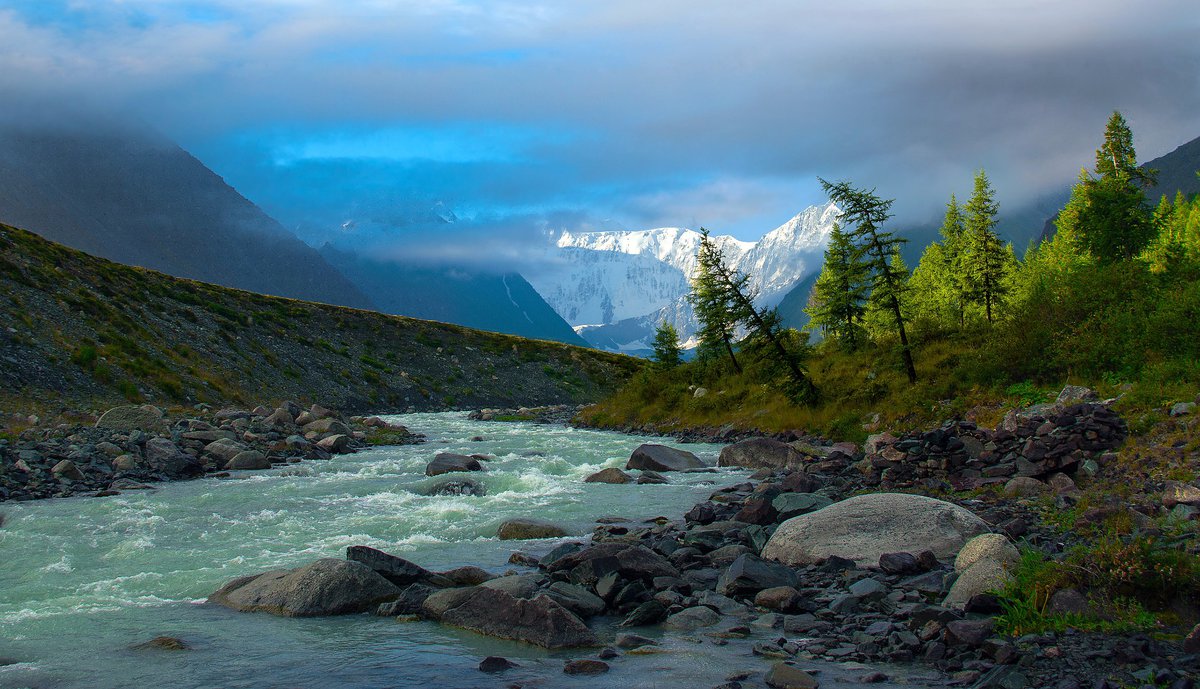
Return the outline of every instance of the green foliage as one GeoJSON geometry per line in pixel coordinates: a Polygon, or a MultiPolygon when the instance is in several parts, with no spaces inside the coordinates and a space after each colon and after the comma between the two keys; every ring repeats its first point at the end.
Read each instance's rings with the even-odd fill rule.
{"type": "Polygon", "coordinates": [[[664,320],[656,329],[653,345],[653,359],[659,367],[670,369],[682,364],[682,350],[679,342],[678,333],[673,324],[664,320]]]}
{"type": "Polygon", "coordinates": [[[858,347],[864,337],[862,322],[865,310],[864,303],[867,297],[867,268],[858,257],[854,247],[836,222],[830,234],[829,245],[825,252],[823,268],[814,286],[812,299],[805,311],[810,315],[812,327],[820,328],[826,339],[834,340],[846,348],[852,350],[858,347]]]}
{"type": "Polygon", "coordinates": [[[1007,277],[1012,271],[1015,261],[1011,247],[1006,247],[995,232],[997,222],[998,206],[994,199],[995,193],[984,171],[980,170],[975,177],[973,195],[965,207],[965,230],[962,236],[964,241],[958,265],[966,284],[966,293],[971,301],[983,306],[987,321],[992,323],[997,308],[1008,291],[1007,277]]]}

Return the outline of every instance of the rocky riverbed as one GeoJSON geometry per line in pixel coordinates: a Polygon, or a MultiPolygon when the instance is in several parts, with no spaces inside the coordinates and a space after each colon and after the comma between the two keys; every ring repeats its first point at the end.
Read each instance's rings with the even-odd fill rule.
{"type": "Polygon", "coordinates": [[[25,421],[33,424],[14,438],[0,438],[0,500],[23,500],[89,494],[103,497],[130,490],[140,490],[155,482],[195,478],[233,470],[259,470],[307,459],[330,459],[336,455],[352,453],[373,443],[404,444],[421,442],[421,437],[374,417],[346,417],[336,411],[315,404],[306,409],[293,402],[284,402],[281,406],[215,410],[200,404],[191,413],[171,415],[152,405],[129,405],[112,408],[99,416],[92,425],[62,424],[51,427],[39,426],[36,417],[25,421]]]}

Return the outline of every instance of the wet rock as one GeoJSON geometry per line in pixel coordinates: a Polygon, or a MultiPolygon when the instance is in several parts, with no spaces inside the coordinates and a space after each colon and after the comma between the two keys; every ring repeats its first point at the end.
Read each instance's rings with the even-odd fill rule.
{"type": "Polygon", "coordinates": [[[547,596],[541,595],[529,600],[516,598],[502,591],[479,586],[475,588],[453,607],[445,611],[440,618],[441,623],[466,629],[492,637],[523,641],[547,648],[567,648],[598,645],[596,638],[580,619],[547,596]]]}
{"type": "Polygon", "coordinates": [[[175,651],[190,650],[191,646],[179,638],[167,636],[158,636],[148,641],[133,645],[130,649],[137,650],[160,650],[175,651]]]}
{"type": "Polygon", "coordinates": [[[640,485],[660,485],[669,483],[667,478],[657,472],[649,470],[642,470],[638,477],[636,482],[640,485]]]}
{"type": "Polygon", "coordinates": [[[918,495],[889,493],[879,493],[853,497],[812,513],[793,518],[780,525],[763,550],[763,558],[798,565],[817,563],[833,555],[854,560],[859,567],[876,567],[882,554],[888,553],[929,550],[939,557],[949,557],[957,553],[970,537],[989,531],[987,524],[970,512],[950,503],[918,495]]]}
{"type": "Polygon", "coordinates": [[[556,538],[567,536],[566,530],[556,524],[543,520],[531,518],[514,518],[504,521],[498,528],[497,536],[501,540],[518,540],[556,538]]]}
{"type": "Polygon", "coordinates": [[[374,614],[383,617],[393,617],[403,615],[421,615],[425,613],[424,604],[438,589],[422,583],[414,583],[402,587],[400,596],[395,600],[380,604],[374,614]]]}
{"type": "Polygon", "coordinates": [[[269,469],[272,465],[268,458],[262,453],[254,450],[247,450],[239,453],[229,460],[223,467],[226,470],[254,470],[269,469]]]}
{"type": "Polygon", "coordinates": [[[431,575],[429,571],[407,560],[367,546],[348,546],[345,559],[362,563],[397,586],[403,586],[425,579],[431,575]]]}
{"type": "Polygon", "coordinates": [[[448,478],[430,485],[423,490],[422,494],[429,496],[441,495],[446,496],[474,496],[478,497],[486,495],[486,489],[484,485],[477,481],[467,478],[448,478]]]}
{"type": "Polygon", "coordinates": [[[632,649],[650,645],[658,645],[655,641],[646,637],[631,633],[621,633],[616,635],[614,643],[618,648],[627,649],[632,649]]]}
{"type": "Polygon", "coordinates": [[[588,659],[577,659],[565,661],[563,672],[569,675],[596,675],[605,673],[609,671],[609,665],[600,660],[588,659]]]}
{"type": "Polygon", "coordinates": [[[463,472],[482,471],[483,467],[477,459],[468,456],[450,453],[439,453],[427,466],[425,472],[426,476],[435,476],[452,472],[463,472]]]}
{"type": "Polygon", "coordinates": [[[706,466],[697,456],[690,452],[656,444],[643,444],[634,450],[625,468],[630,469],[650,470],[658,472],[669,471],[684,471],[689,469],[702,468],[706,466]]]}
{"type": "Polygon", "coordinates": [[[208,601],[246,612],[264,612],[285,616],[323,616],[362,612],[373,609],[380,603],[400,596],[400,589],[367,566],[359,562],[325,558],[306,566],[291,570],[279,570],[237,578],[209,596],[208,601]]]}
{"type": "Polygon", "coordinates": [[[693,606],[669,616],[663,624],[664,628],[688,631],[717,624],[721,618],[720,614],[706,606],[693,606]]]}
{"type": "Polygon", "coordinates": [[[506,658],[495,656],[489,656],[479,663],[479,670],[486,673],[495,673],[504,671],[519,666],[506,658]]]}
{"type": "Polygon", "coordinates": [[[623,627],[635,627],[656,624],[667,617],[668,608],[657,600],[650,600],[639,605],[625,617],[619,625],[623,627]]]}
{"type": "Polygon", "coordinates": [[[95,428],[103,428],[121,432],[127,432],[135,430],[157,430],[162,421],[163,415],[161,410],[151,405],[126,405],[112,408],[105,412],[95,423],[95,428]]]}
{"type": "Polygon", "coordinates": [[[468,565],[443,572],[439,575],[459,586],[476,586],[492,579],[496,578],[496,576],[479,567],[468,565]]]}
{"type": "Polygon", "coordinates": [[[564,582],[555,582],[548,587],[544,593],[568,610],[585,619],[591,617],[602,614],[605,609],[605,603],[600,597],[580,586],[564,582]]]}
{"type": "Polygon", "coordinates": [[[336,434],[321,439],[315,444],[321,449],[333,454],[345,454],[353,451],[353,442],[350,436],[346,434],[336,434]]]}
{"type": "Polygon", "coordinates": [[[585,478],[585,482],[590,483],[627,484],[634,481],[633,477],[616,467],[610,467],[595,473],[585,478]]]}
{"type": "Polygon", "coordinates": [[[805,456],[789,444],[770,438],[752,438],[731,444],[722,449],[717,466],[728,467],[735,466],[753,469],[764,469],[795,468],[804,462],[805,456]]]}
{"type": "Polygon", "coordinates": [[[471,586],[448,588],[435,591],[426,597],[421,604],[420,614],[427,619],[440,620],[443,614],[460,604],[474,592],[477,587],[471,586]]]}
{"type": "Polygon", "coordinates": [[[549,563],[543,557],[543,564],[548,572],[575,571],[582,578],[580,583],[592,583],[608,572],[619,573],[624,579],[643,579],[649,581],[656,577],[679,577],[679,570],[661,555],[641,545],[615,542],[596,544],[563,556],[549,563]]]}
{"type": "Polygon", "coordinates": [[[820,686],[818,680],[808,673],[795,667],[782,662],[776,662],[766,674],[764,680],[768,686],[774,689],[816,689],[820,686]]]}
{"type": "Polygon", "coordinates": [[[725,596],[741,598],[752,597],[761,590],[778,587],[796,586],[798,578],[794,570],[778,563],[765,561],[754,555],[742,554],[720,576],[717,586],[717,591],[725,596]]]}

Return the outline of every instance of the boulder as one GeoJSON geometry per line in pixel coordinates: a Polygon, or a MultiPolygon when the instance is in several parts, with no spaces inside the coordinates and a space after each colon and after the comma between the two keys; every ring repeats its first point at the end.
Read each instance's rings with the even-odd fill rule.
{"type": "Polygon", "coordinates": [[[788,586],[795,587],[798,583],[798,577],[790,567],[778,563],[765,561],[751,554],[742,554],[720,576],[717,585],[717,592],[732,598],[748,598],[765,589],[788,586]]]}
{"type": "Polygon", "coordinates": [[[633,469],[657,471],[684,471],[689,469],[702,468],[706,466],[697,456],[690,452],[657,444],[643,444],[634,450],[626,465],[625,469],[633,469]]]}
{"type": "Polygon", "coordinates": [[[752,438],[728,445],[721,451],[717,466],[728,467],[743,467],[753,469],[777,469],[798,467],[804,462],[805,456],[791,445],[771,438],[752,438]]]}
{"type": "Polygon", "coordinates": [[[605,673],[609,671],[609,665],[603,661],[591,659],[573,659],[565,662],[563,672],[569,675],[595,675],[605,673]]]}
{"type": "Polygon", "coordinates": [[[179,478],[198,477],[205,473],[203,464],[195,457],[184,452],[170,440],[166,438],[152,438],[144,444],[144,463],[152,470],[172,478],[179,478]]]}
{"type": "Polygon", "coordinates": [[[877,567],[881,554],[930,550],[939,558],[953,557],[971,537],[989,531],[988,525],[969,511],[947,502],[917,495],[890,493],[878,493],[852,497],[811,513],[789,519],[779,526],[762,551],[762,558],[792,565],[812,564],[836,556],[854,561],[858,567],[877,567]]]}
{"type": "Polygon", "coordinates": [[[530,599],[536,596],[539,592],[539,585],[543,577],[537,574],[504,575],[479,584],[480,586],[496,590],[504,591],[515,598],[530,599]]]}
{"type": "Polygon", "coordinates": [[[95,428],[103,428],[123,432],[127,432],[135,430],[156,430],[162,424],[163,414],[161,410],[151,405],[124,405],[110,409],[100,416],[95,424],[95,428]]]}
{"type": "Polygon", "coordinates": [[[546,589],[545,594],[568,610],[584,619],[604,613],[605,603],[602,599],[586,589],[580,586],[563,582],[556,582],[546,589]]]}
{"type": "Polygon", "coordinates": [[[497,656],[488,656],[481,661],[478,667],[481,672],[490,673],[500,672],[519,666],[505,658],[497,656]]]}
{"type": "Polygon", "coordinates": [[[581,583],[591,583],[608,572],[617,572],[625,579],[642,579],[650,581],[657,577],[680,577],[680,571],[660,554],[641,545],[617,542],[606,542],[592,545],[548,562],[549,555],[542,560],[546,570],[551,573],[559,571],[574,572],[581,577],[581,583]]]}
{"type": "Polygon", "coordinates": [[[649,470],[642,470],[636,481],[638,485],[660,485],[669,483],[667,478],[657,472],[649,470]]]}
{"type": "Polygon", "coordinates": [[[263,453],[252,450],[247,450],[237,454],[224,465],[224,470],[254,470],[269,469],[272,465],[270,461],[263,453]]]}
{"type": "Polygon", "coordinates": [[[497,536],[501,540],[517,540],[555,538],[568,536],[566,530],[559,526],[547,521],[531,518],[514,518],[504,521],[498,528],[497,536]]]}
{"type": "Polygon", "coordinates": [[[819,685],[818,680],[808,673],[800,669],[782,662],[776,662],[764,677],[765,683],[773,689],[818,689],[819,685]]]}
{"type": "Polygon", "coordinates": [[[325,558],[305,566],[290,570],[280,570],[238,578],[228,583],[210,596],[207,601],[245,612],[265,612],[277,615],[299,617],[336,615],[362,612],[374,609],[380,603],[397,598],[401,593],[400,589],[369,567],[359,562],[325,558]]]}
{"type": "Polygon", "coordinates": [[[468,565],[452,569],[439,574],[444,577],[455,585],[462,586],[475,586],[498,577],[477,566],[468,565]]]}
{"type": "Polygon", "coordinates": [[[263,422],[265,425],[277,427],[286,426],[290,425],[294,423],[294,418],[288,409],[281,407],[276,409],[270,414],[264,418],[263,422]]]}
{"type": "Polygon", "coordinates": [[[503,591],[480,586],[473,589],[455,606],[445,611],[439,619],[442,623],[498,638],[522,641],[546,648],[568,648],[597,645],[597,639],[580,619],[547,596],[541,595],[529,600],[516,598],[503,591]]]}
{"type": "Polygon", "coordinates": [[[439,589],[423,583],[414,583],[403,587],[400,595],[397,599],[380,604],[374,615],[388,617],[403,615],[421,615],[424,611],[423,607],[426,600],[439,589]]]}
{"type": "Polygon", "coordinates": [[[439,620],[445,612],[457,606],[473,593],[477,586],[448,588],[436,591],[429,595],[422,601],[420,614],[428,619],[439,620]]]}
{"type": "Polygon", "coordinates": [[[775,497],[771,503],[778,516],[778,521],[784,521],[793,517],[813,512],[833,504],[831,499],[823,495],[805,492],[803,493],[783,493],[775,497]]]}
{"type": "Polygon", "coordinates": [[[1195,402],[1179,402],[1172,406],[1169,412],[1169,416],[1174,417],[1179,417],[1193,414],[1197,406],[1195,402]]]}
{"type": "Polygon", "coordinates": [[[1090,402],[1098,399],[1097,393],[1091,389],[1083,386],[1067,385],[1060,392],[1054,402],[1058,405],[1065,406],[1075,404],[1081,402],[1090,402]]]}
{"type": "Polygon", "coordinates": [[[222,465],[233,459],[238,454],[248,449],[246,446],[231,439],[226,438],[222,438],[212,442],[205,446],[204,453],[212,456],[218,459],[222,465]]]}
{"type": "Polygon", "coordinates": [[[319,440],[316,444],[321,449],[334,454],[345,454],[353,451],[352,440],[347,434],[335,434],[319,440]]]}
{"type": "Polygon", "coordinates": [[[397,586],[402,586],[414,583],[429,577],[432,573],[416,564],[404,559],[367,546],[348,546],[345,559],[362,563],[397,586]]]}
{"type": "Polygon", "coordinates": [[[980,560],[992,560],[1010,568],[1014,567],[1020,561],[1020,554],[1016,547],[1002,534],[989,533],[977,536],[966,543],[956,557],[954,565],[957,572],[962,572],[980,560]]]}
{"type": "Polygon", "coordinates": [[[84,480],[85,476],[75,463],[72,460],[66,459],[60,461],[53,466],[51,470],[52,474],[62,479],[67,479],[73,481],[80,481],[84,480]]]}
{"type": "Polygon", "coordinates": [[[688,631],[717,624],[721,619],[721,615],[707,606],[700,605],[686,608],[670,616],[664,621],[663,626],[669,629],[688,631]]]}
{"type": "Polygon", "coordinates": [[[616,467],[610,467],[595,473],[585,478],[584,482],[591,483],[626,484],[634,481],[633,477],[616,467]]]}
{"type": "Polygon", "coordinates": [[[351,430],[345,423],[333,418],[322,418],[302,426],[303,433],[332,434],[351,435],[351,430]]]}
{"type": "Polygon", "coordinates": [[[1185,483],[1176,481],[1166,481],[1162,502],[1165,507],[1170,508],[1180,504],[1192,506],[1200,506],[1200,487],[1185,483]]]}
{"type": "Polygon", "coordinates": [[[425,472],[426,476],[434,476],[454,472],[463,472],[482,471],[483,467],[477,459],[468,456],[450,453],[439,453],[427,466],[425,472]]]}
{"type": "Polygon", "coordinates": [[[1000,561],[989,559],[982,559],[975,562],[960,573],[942,603],[943,607],[953,609],[962,610],[973,597],[1003,588],[1008,581],[1010,577],[1008,568],[1000,561]]]}
{"type": "Polygon", "coordinates": [[[801,610],[805,601],[803,596],[794,586],[778,586],[761,590],[754,596],[754,605],[782,613],[793,613],[801,610]]]}
{"type": "Polygon", "coordinates": [[[1003,493],[1007,497],[1029,497],[1041,495],[1049,491],[1049,487],[1043,482],[1031,477],[1025,476],[1018,476],[1008,481],[1005,485],[1003,493]]]}

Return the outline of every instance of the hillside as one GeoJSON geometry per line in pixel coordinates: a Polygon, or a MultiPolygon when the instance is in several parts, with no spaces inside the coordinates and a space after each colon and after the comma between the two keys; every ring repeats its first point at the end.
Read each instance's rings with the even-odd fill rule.
{"type": "Polygon", "coordinates": [[[0,221],[29,229],[57,242],[122,263],[150,268],[174,275],[263,293],[363,308],[372,308],[372,301],[305,244],[188,153],[169,140],[129,124],[102,119],[93,119],[76,124],[35,125],[0,122],[0,221]]]}
{"type": "Polygon", "coordinates": [[[263,295],[173,277],[96,258],[7,225],[0,225],[0,313],[7,326],[0,333],[0,406],[10,411],[99,405],[126,399],[160,404],[243,403],[288,399],[323,402],[348,412],[592,401],[615,388],[641,365],[635,359],[557,343],[483,332],[446,324],[263,295]]]}

